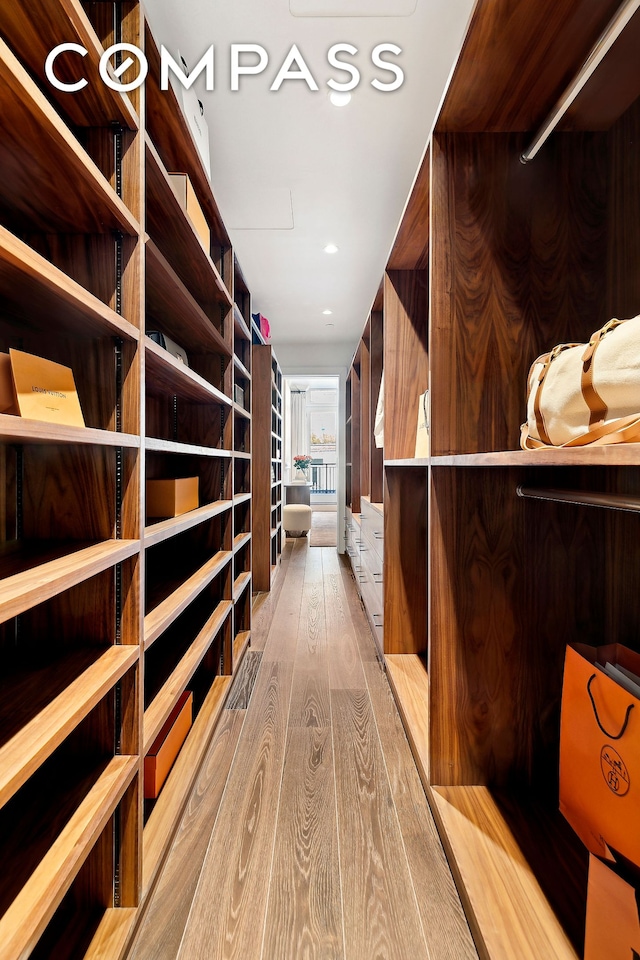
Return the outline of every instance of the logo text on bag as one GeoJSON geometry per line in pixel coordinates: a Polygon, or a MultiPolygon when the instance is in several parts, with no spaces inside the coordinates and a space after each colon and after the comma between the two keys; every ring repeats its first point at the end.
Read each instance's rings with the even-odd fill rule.
{"type": "Polygon", "coordinates": [[[602,774],[610,790],[618,796],[622,797],[630,790],[630,776],[627,767],[619,753],[607,743],[602,749],[600,758],[602,774]]]}
{"type": "MultiPolygon", "coordinates": [[[[150,69],[145,53],[135,45],[122,42],[110,46],[102,55],[99,62],[99,75],[105,86],[120,92],[127,92],[142,86],[150,69]],[[124,82],[123,77],[138,62],[137,76],[124,82]]],[[[161,90],[168,90],[170,74],[186,89],[190,89],[196,79],[203,73],[207,92],[215,89],[215,50],[212,44],[190,72],[185,71],[165,47],[161,46],[161,90]]],[[[262,45],[251,43],[230,44],[228,60],[229,89],[233,92],[239,91],[241,77],[256,76],[266,71],[270,61],[269,53],[262,45]]],[[[392,92],[404,84],[404,70],[392,59],[402,55],[402,50],[396,43],[378,43],[370,52],[369,59],[378,74],[369,82],[373,88],[382,92],[392,92]],[[379,74],[388,74],[391,78],[381,79],[379,74]]],[[[361,69],[351,60],[359,54],[358,48],[351,43],[334,43],[327,52],[326,60],[332,70],[348,75],[348,79],[328,78],[325,85],[336,92],[348,92],[355,89],[361,82],[361,69]]],[[[286,81],[303,81],[311,91],[316,92],[321,88],[297,45],[293,43],[270,83],[269,91],[278,92],[286,81]]],[[[81,90],[90,83],[84,76],[75,81],[63,81],[55,74],[56,62],[63,54],[74,54],[84,58],[89,52],[80,44],[69,42],[60,44],[50,51],[45,62],[45,73],[50,85],[61,91],[71,93],[81,90]]]]}

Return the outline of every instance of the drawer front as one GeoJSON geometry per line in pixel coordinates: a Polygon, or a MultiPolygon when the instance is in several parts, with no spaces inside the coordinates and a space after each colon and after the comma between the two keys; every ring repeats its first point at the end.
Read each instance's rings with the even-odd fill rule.
{"type": "Polygon", "coordinates": [[[376,552],[381,561],[383,557],[384,543],[384,523],[383,518],[378,511],[364,501],[362,516],[362,538],[372,550],[376,552]]]}
{"type": "Polygon", "coordinates": [[[366,613],[375,639],[381,655],[384,649],[383,644],[383,605],[382,586],[375,583],[372,579],[369,571],[363,570],[363,579],[361,579],[359,586],[366,613]]]}

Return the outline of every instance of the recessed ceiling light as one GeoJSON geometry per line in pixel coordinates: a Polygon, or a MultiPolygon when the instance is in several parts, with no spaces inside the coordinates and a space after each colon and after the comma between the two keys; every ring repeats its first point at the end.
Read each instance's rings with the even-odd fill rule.
{"type": "Polygon", "coordinates": [[[341,107],[345,106],[349,104],[351,100],[351,94],[347,92],[332,91],[329,98],[332,104],[336,106],[341,107]]]}
{"type": "Polygon", "coordinates": [[[327,309],[323,311],[323,315],[331,315],[332,313],[332,311],[328,309],[327,309]]]}
{"type": "Polygon", "coordinates": [[[327,323],[325,326],[328,328],[332,328],[334,327],[334,323],[327,323]]]}
{"type": "Polygon", "coordinates": [[[328,243],[324,248],[324,252],[328,254],[333,254],[337,252],[339,248],[334,244],[332,243],[328,243]]]}

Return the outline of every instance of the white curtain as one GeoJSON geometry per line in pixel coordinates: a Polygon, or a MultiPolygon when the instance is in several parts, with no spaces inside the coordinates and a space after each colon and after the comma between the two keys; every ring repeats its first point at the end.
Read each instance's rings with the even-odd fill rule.
{"type": "Polygon", "coordinates": [[[307,424],[306,397],[306,390],[300,390],[292,386],[291,395],[291,444],[292,466],[292,477],[295,472],[293,461],[293,457],[297,455],[305,454],[309,452],[309,440],[307,424]]]}

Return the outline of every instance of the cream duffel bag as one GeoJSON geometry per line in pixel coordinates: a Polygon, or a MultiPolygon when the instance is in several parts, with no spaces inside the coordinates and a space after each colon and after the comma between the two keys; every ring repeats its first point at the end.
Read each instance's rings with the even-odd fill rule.
{"type": "Polygon", "coordinates": [[[609,444],[623,442],[640,442],[640,316],[626,320],[613,319],[591,336],[588,344],[562,344],[535,360],[529,372],[527,398],[527,422],[521,427],[521,448],[526,449],[593,444],[609,444]]]}

